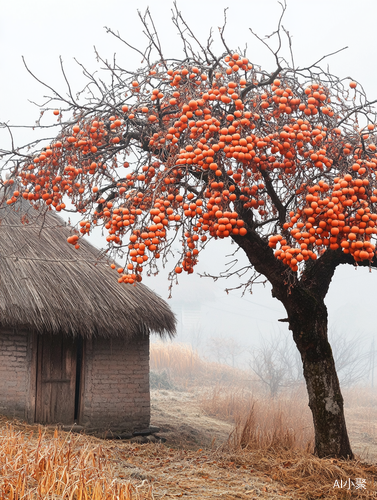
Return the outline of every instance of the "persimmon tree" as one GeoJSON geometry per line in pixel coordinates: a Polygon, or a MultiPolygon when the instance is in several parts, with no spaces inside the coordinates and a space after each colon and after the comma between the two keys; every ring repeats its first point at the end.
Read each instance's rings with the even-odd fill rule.
{"type": "MultiPolygon", "coordinates": [[[[173,19],[183,44],[183,55],[180,60],[165,58],[149,11],[141,17],[149,47],[142,53],[143,67],[134,72],[102,60],[110,78],[110,84],[83,69],[88,81],[78,100],[70,90],[64,95],[52,89],[42,113],[56,114],[61,128],[56,137],[42,148],[17,148],[2,153],[12,170],[10,184],[17,178],[17,189],[10,192],[7,204],[13,204],[21,196],[36,206],[60,211],[70,209],[82,214],[82,221],[67,242],[79,249],[81,239],[99,225],[105,230],[108,251],[123,256],[124,266],[117,269],[120,283],[137,286],[145,269],[156,274],[160,262],[171,262],[171,248],[178,240],[181,247],[179,259],[172,263],[171,280],[182,272],[192,273],[209,240],[230,239],[246,254],[252,275],[247,284],[252,284],[255,275],[262,275],[272,284],[272,293],[285,307],[290,330],[301,356],[315,431],[315,452],[320,456],[353,457],[347,433],[341,392],[327,333],[327,312],[324,300],[337,266],[342,264],[375,267],[377,262],[375,244],[377,209],[375,110],[360,86],[348,79],[342,80],[319,67],[320,61],[306,68],[299,68],[279,56],[284,34],[280,19],[275,36],[278,48],[271,49],[277,65],[272,72],[252,64],[245,54],[231,49],[224,38],[225,23],[218,33],[225,51],[218,55],[213,52],[212,34],[203,46],[175,7],[173,19]]],[[[114,33],[129,51],[131,46],[114,33]]]]}

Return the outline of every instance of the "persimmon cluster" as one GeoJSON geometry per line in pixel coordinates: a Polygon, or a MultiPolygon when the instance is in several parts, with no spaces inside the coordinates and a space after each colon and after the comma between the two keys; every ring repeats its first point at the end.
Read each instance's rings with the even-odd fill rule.
{"type": "MultiPolygon", "coordinates": [[[[309,258],[316,259],[317,253],[321,254],[328,248],[334,250],[342,248],[344,253],[351,253],[355,261],[372,260],[375,254],[375,246],[371,241],[373,235],[377,234],[377,213],[372,213],[370,205],[377,201],[377,189],[373,189],[373,196],[366,195],[369,182],[368,178],[353,177],[349,173],[342,178],[338,177],[334,179],[335,184],[331,187],[322,180],[313,186],[306,187],[305,191],[310,193],[305,195],[306,207],[290,213],[290,221],[284,224],[284,229],[288,231],[296,245],[288,245],[286,240],[280,235],[271,236],[269,240],[269,246],[275,248],[280,243],[280,249],[276,250],[275,255],[294,270],[298,271],[298,263],[309,258]],[[318,253],[313,252],[313,247],[318,253]]],[[[353,170],[357,172],[364,169],[361,162],[353,164],[353,170]]],[[[375,165],[372,170],[376,174],[375,165]]]]}
{"type": "Polygon", "coordinates": [[[268,240],[277,257],[294,271],[299,271],[300,262],[318,258],[324,251],[341,249],[359,261],[373,259],[377,200],[376,177],[377,157],[373,123],[358,132],[338,126],[349,110],[348,97],[321,83],[303,83],[291,76],[284,75],[271,81],[263,81],[247,58],[232,53],[221,60],[214,75],[210,67],[181,64],[167,69],[161,64],[140,73],[137,79],[129,80],[117,95],[119,100],[109,111],[79,118],[74,126],[64,125],[57,139],[17,170],[22,185],[7,202],[14,203],[20,195],[35,204],[44,203],[58,211],[64,210],[68,201],[84,216],[77,233],[67,240],[79,249],[79,238],[89,233],[94,225],[102,225],[108,233],[106,239],[110,248],[127,248],[127,262],[119,269],[119,281],[130,283],[140,281],[143,267],[166,252],[176,231],[182,230],[182,254],[175,270],[191,273],[208,238],[247,237],[248,232],[255,231],[268,240]]]}

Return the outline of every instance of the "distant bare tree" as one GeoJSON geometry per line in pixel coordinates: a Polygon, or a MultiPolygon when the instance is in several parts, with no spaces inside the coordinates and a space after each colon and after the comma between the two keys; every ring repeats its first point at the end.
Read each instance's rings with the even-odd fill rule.
{"type": "MultiPolygon", "coordinates": [[[[303,382],[302,366],[299,354],[290,339],[282,334],[277,334],[268,340],[264,340],[261,347],[250,350],[250,367],[273,398],[285,387],[293,387],[303,382]]],[[[333,329],[329,334],[333,348],[334,358],[341,386],[347,388],[352,386],[366,378],[370,361],[370,354],[364,348],[363,338],[357,337],[347,339],[343,334],[333,329]]]]}
{"type": "Polygon", "coordinates": [[[366,379],[368,375],[368,367],[370,363],[370,354],[365,348],[365,343],[363,338],[359,336],[355,336],[349,339],[345,338],[338,330],[330,330],[329,336],[331,340],[332,349],[334,354],[335,363],[339,378],[341,387],[346,388],[350,387],[366,379]]]}
{"type": "Polygon", "coordinates": [[[217,362],[227,364],[233,367],[237,366],[236,365],[236,361],[239,357],[245,350],[245,347],[241,344],[235,339],[231,337],[225,337],[221,336],[219,337],[211,337],[207,343],[209,351],[211,355],[217,362]]]}
{"type": "Polygon", "coordinates": [[[203,344],[203,338],[204,334],[203,329],[201,325],[196,325],[195,328],[192,328],[188,337],[189,341],[193,350],[196,351],[200,351],[201,348],[203,344]]]}
{"type": "Polygon", "coordinates": [[[267,390],[272,398],[275,398],[284,387],[291,387],[300,383],[303,379],[301,363],[299,353],[295,351],[294,346],[291,340],[281,334],[277,334],[268,340],[264,340],[259,348],[250,350],[250,354],[251,358],[249,364],[250,367],[267,390]]]}

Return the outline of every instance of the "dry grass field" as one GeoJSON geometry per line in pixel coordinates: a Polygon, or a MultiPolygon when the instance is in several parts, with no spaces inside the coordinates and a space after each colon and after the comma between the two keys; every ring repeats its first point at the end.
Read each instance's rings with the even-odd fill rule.
{"type": "Polygon", "coordinates": [[[151,351],[152,424],[160,427],[159,436],[167,441],[142,443],[117,440],[105,440],[55,429],[27,425],[19,421],[0,418],[0,500],[39,499],[95,500],[184,498],[191,499],[318,499],[377,498],[377,393],[368,389],[357,388],[345,392],[348,425],[353,448],[358,456],[356,461],[320,460],[311,454],[313,439],[311,420],[304,389],[299,388],[272,401],[264,396],[250,374],[214,363],[207,363],[188,347],[171,344],[154,344],[151,351]]]}

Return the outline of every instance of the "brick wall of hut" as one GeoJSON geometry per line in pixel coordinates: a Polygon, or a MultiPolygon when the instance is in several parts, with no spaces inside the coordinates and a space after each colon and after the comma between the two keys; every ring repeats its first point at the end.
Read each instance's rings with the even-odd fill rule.
{"type": "Polygon", "coordinates": [[[95,338],[85,341],[83,401],[81,405],[82,411],[80,419],[80,424],[90,428],[105,428],[128,430],[138,429],[149,426],[150,420],[149,362],[149,335],[130,341],[120,338],[109,339],[103,338],[95,338]]]}
{"type": "Polygon", "coordinates": [[[0,333],[0,414],[10,417],[16,417],[22,419],[30,420],[32,417],[31,413],[35,395],[31,394],[32,388],[32,383],[31,378],[35,373],[30,368],[32,361],[33,351],[32,347],[33,335],[25,331],[2,330],[0,333]]]}

